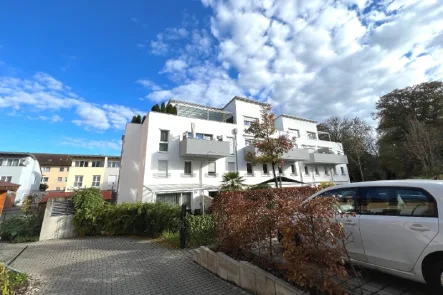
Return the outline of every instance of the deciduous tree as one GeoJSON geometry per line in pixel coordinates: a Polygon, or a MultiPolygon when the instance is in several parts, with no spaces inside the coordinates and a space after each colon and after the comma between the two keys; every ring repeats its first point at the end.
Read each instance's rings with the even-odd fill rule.
{"type": "Polygon", "coordinates": [[[261,119],[253,122],[251,124],[244,132],[253,136],[253,146],[257,148],[257,153],[248,152],[245,158],[245,160],[254,164],[259,163],[271,163],[274,178],[276,187],[278,187],[278,183],[275,170],[277,165],[283,164],[282,156],[294,147],[294,143],[289,138],[287,134],[278,134],[274,124],[275,116],[271,112],[271,106],[262,107],[261,114],[261,119]]]}

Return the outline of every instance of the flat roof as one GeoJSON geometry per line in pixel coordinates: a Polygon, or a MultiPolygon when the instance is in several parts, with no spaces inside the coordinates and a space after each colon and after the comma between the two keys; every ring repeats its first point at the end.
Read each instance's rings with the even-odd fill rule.
{"type": "Polygon", "coordinates": [[[261,102],[259,101],[254,99],[246,98],[238,96],[234,96],[223,108],[224,108],[228,105],[234,100],[237,100],[245,102],[259,105],[264,106],[272,106],[268,103],[261,102]]]}
{"type": "Polygon", "coordinates": [[[277,117],[276,118],[276,119],[280,117],[283,117],[296,120],[309,122],[312,123],[317,123],[317,121],[308,119],[295,116],[286,114],[282,114],[277,117]]]}
{"type": "Polygon", "coordinates": [[[198,108],[219,112],[223,113],[230,114],[230,112],[225,111],[221,108],[217,108],[208,106],[205,105],[188,102],[177,100],[172,99],[169,101],[172,105],[172,103],[178,104],[185,105],[198,108]]]}

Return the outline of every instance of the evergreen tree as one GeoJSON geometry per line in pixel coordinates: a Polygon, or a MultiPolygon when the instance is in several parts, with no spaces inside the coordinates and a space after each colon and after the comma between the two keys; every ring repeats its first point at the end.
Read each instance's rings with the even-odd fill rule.
{"type": "Polygon", "coordinates": [[[168,102],[166,106],[166,113],[171,114],[173,114],[173,104],[172,106],[170,102],[168,102]]]}
{"type": "Polygon", "coordinates": [[[136,116],[133,116],[132,121],[131,119],[131,123],[136,123],[136,116]]]}
{"type": "Polygon", "coordinates": [[[138,123],[141,124],[141,117],[142,116],[138,115],[136,117],[136,122],[134,123],[138,123]]]}
{"type": "Polygon", "coordinates": [[[160,112],[165,113],[166,113],[166,107],[165,102],[162,102],[160,109],[160,112]]]}
{"type": "Polygon", "coordinates": [[[141,123],[143,124],[146,118],[146,114],[145,116],[143,116],[141,123]]]}
{"type": "Polygon", "coordinates": [[[161,110],[160,111],[160,106],[157,104],[155,104],[151,109],[151,111],[156,112],[160,112],[161,110]]]}

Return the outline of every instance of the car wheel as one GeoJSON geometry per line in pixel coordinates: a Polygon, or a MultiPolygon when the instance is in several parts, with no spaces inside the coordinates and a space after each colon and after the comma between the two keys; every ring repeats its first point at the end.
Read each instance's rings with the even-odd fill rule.
{"type": "Polygon", "coordinates": [[[442,261],[435,263],[432,267],[430,272],[427,281],[431,289],[434,294],[443,294],[443,261],[442,261]]]}

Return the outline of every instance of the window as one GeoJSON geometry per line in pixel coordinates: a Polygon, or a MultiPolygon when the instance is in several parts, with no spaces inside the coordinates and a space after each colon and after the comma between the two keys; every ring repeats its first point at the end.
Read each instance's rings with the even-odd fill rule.
{"type": "Polygon", "coordinates": [[[291,136],[299,138],[300,136],[299,130],[297,129],[288,128],[288,129],[291,134],[291,136]]]}
{"type": "Polygon", "coordinates": [[[247,173],[249,175],[253,175],[253,167],[251,163],[246,163],[247,173]]]}
{"type": "Polygon", "coordinates": [[[337,169],[334,165],[333,170],[333,174],[336,175],[337,175],[337,169]]]}
{"type": "Polygon", "coordinates": [[[188,193],[182,193],[181,196],[181,205],[186,205],[187,210],[188,209],[191,209],[192,197],[192,193],[190,192],[186,192],[188,193]]]}
{"type": "Polygon", "coordinates": [[[307,175],[309,175],[309,170],[307,166],[304,167],[305,173],[307,175]]]}
{"type": "Polygon", "coordinates": [[[325,175],[329,175],[329,171],[327,167],[325,165],[324,167],[324,171],[325,175]]]}
{"type": "Polygon", "coordinates": [[[279,174],[283,174],[283,167],[282,166],[278,166],[278,172],[279,174]]]}
{"type": "Polygon", "coordinates": [[[327,191],[318,196],[321,197],[332,197],[336,198],[337,202],[335,209],[340,213],[346,213],[355,212],[355,202],[357,194],[357,189],[355,188],[345,188],[341,189],[335,189],[327,191]]]}
{"type": "Polygon", "coordinates": [[[88,161],[75,161],[75,167],[88,167],[88,161]]]}
{"type": "Polygon", "coordinates": [[[64,172],[64,167],[60,167],[59,170],[59,172],[64,172]]]}
{"type": "Polygon", "coordinates": [[[208,165],[208,175],[212,176],[216,176],[216,163],[214,162],[210,162],[208,165]]]}
{"type": "Polygon", "coordinates": [[[232,137],[227,137],[227,139],[229,143],[230,150],[230,154],[233,155],[234,153],[234,138],[232,137]]]}
{"type": "Polygon", "coordinates": [[[235,172],[235,162],[229,162],[227,163],[228,169],[227,168],[228,172],[235,172]]]}
{"type": "Polygon", "coordinates": [[[56,191],[60,191],[60,187],[56,187],[56,191]]]}
{"type": "Polygon", "coordinates": [[[3,166],[4,159],[0,158],[0,166],[3,166]]]}
{"type": "Polygon", "coordinates": [[[168,174],[168,161],[166,160],[158,160],[158,171],[159,175],[164,176],[166,177],[168,174]]]}
{"type": "Polygon", "coordinates": [[[160,138],[159,151],[166,152],[168,151],[168,145],[169,131],[167,130],[160,130],[161,134],[160,133],[160,138]]]}
{"type": "Polygon", "coordinates": [[[245,117],[244,120],[244,126],[246,127],[248,127],[254,122],[258,120],[255,118],[245,117]]]}
{"type": "Polygon", "coordinates": [[[42,167],[42,172],[50,172],[50,167],[42,167]]]}
{"type": "Polygon", "coordinates": [[[291,167],[291,171],[292,175],[296,176],[297,174],[297,170],[295,164],[292,164],[291,167]]]}
{"type": "Polygon", "coordinates": [[[307,132],[307,137],[310,139],[316,140],[317,138],[316,133],[314,132],[307,132]]]}
{"type": "Polygon", "coordinates": [[[421,189],[396,187],[367,187],[362,190],[362,196],[360,204],[360,213],[367,215],[409,216],[414,217],[437,217],[437,208],[435,200],[430,194],[421,189]]]}
{"type": "Polygon", "coordinates": [[[213,135],[209,134],[196,133],[196,139],[208,140],[212,140],[213,139],[213,135]]]}
{"type": "Polygon", "coordinates": [[[69,181],[68,180],[68,177],[65,177],[65,182],[69,181]]]}
{"type": "Polygon", "coordinates": [[[180,205],[180,193],[170,193],[168,194],[157,194],[156,197],[156,202],[160,203],[164,203],[174,205],[180,205]]]}
{"type": "Polygon", "coordinates": [[[41,183],[47,183],[49,180],[49,178],[47,177],[42,177],[41,179],[41,183]]]}
{"type": "Polygon", "coordinates": [[[57,182],[62,182],[63,178],[62,177],[58,177],[57,180],[57,182]]]}
{"type": "Polygon", "coordinates": [[[267,164],[263,164],[263,174],[269,174],[268,167],[268,165],[267,164]]]}
{"type": "Polygon", "coordinates": [[[2,176],[1,175],[0,180],[8,182],[11,182],[12,178],[12,176],[2,176]]]}
{"type": "Polygon", "coordinates": [[[345,172],[344,167],[340,167],[341,173],[343,175],[345,175],[345,172]]]}
{"type": "Polygon", "coordinates": [[[99,175],[95,175],[93,176],[92,187],[99,187],[100,185],[100,180],[101,176],[99,175]]]}
{"type": "Polygon", "coordinates": [[[92,161],[91,163],[91,167],[104,167],[104,162],[102,161],[92,161]]]}
{"type": "Polygon", "coordinates": [[[245,146],[251,146],[253,144],[253,140],[251,139],[245,139],[245,146]]]}
{"type": "Polygon", "coordinates": [[[118,168],[120,167],[120,162],[118,161],[108,161],[107,166],[107,167],[118,168]]]}
{"type": "Polygon", "coordinates": [[[314,170],[315,168],[315,174],[318,175],[319,175],[319,171],[317,166],[315,166],[314,170]]]}
{"type": "Polygon", "coordinates": [[[184,164],[184,174],[189,175],[193,174],[192,173],[192,162],[188,161],[185,161],[184,164]]]}
{"type": "Polygon", "coordinates": [[[75,176],[74,185],[74,187],[82,187],[83,183],[83,176],[75,176]]]}
{"type": "Polygon", "coordinates": [[[68,169],[65,171],[69,172],[70,168],[69,167],[65,168],[68,169]]]}

